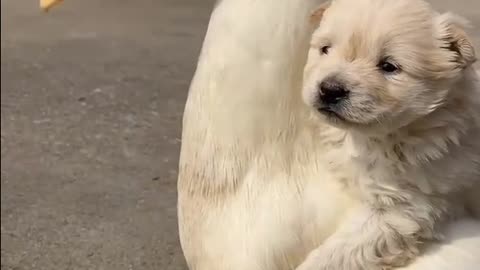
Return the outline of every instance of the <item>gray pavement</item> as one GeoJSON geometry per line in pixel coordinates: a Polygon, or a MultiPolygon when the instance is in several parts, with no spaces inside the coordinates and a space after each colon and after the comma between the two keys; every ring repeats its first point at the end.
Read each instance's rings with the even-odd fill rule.
{"type": "MultiPolygon", "coordinates": [[[[1,270],[162,270],[185,269],[178,241],[176,218],[176,179],[182,110],[213,0],[138,0],[132,1],[110,0],[67,0],[47,16],[37,10],[37,1],[1,0],[1,208],[1,270]]],[[[444,9],[452,9],[472,20],[476,27],[473,31],[477,44],[480,44],[480,0],[432,1],[444,9]]]]}

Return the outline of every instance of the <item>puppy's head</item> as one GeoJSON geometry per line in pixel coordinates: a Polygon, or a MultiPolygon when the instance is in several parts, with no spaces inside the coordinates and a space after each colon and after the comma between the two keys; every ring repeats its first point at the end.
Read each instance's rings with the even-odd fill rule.
{"type": "Polygon", "coordinates": [[[344,127],[365,128],[372,130],[393,130],[431,113],[444,103],[451,91],[455,91],[452,86],[463,77],[464,72],[476,59],[473,45],[465,33],[463,20],[449,14],[439,14],[433,11],[427,3],[421,0],[333,0],[318,9],[312,17],[312,22],[319,26],[314,33],[305,70],[303,96],[305,102],[317,111],[319,115],[330,122],[344,127]]]}

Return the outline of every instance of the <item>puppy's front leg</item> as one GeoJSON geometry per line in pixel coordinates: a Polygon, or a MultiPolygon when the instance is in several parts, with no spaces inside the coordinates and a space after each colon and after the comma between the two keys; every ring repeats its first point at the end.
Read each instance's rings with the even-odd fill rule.
{"type": "Polygon", "coordinates": [[[304,262],[295,270],[382,270],[404,265],[417,255],[417,242],[421,229],[421,225],[412,218],[394,210],[389,211],[363,207],[365,208],[355,210],[345,224],[320,247],[312,252],[304,262]]]}

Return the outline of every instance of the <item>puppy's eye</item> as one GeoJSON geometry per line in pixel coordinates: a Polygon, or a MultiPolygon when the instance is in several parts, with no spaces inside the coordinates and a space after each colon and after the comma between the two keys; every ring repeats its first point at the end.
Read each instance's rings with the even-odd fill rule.
{"type": "Polygon", "coordinates": [[[332,46],[323,46],[320,50],[323,55],[324,55],[328,54],[331,47],[332,46]]]}
{"type": "Polygon", "coordinates": [[[399,71],[399,67],[396,65],[392,63],[387,60],[384,60],[380,62],[378,66],[383,72],[388,73],[394,73],[398,71],[399,71]]]}

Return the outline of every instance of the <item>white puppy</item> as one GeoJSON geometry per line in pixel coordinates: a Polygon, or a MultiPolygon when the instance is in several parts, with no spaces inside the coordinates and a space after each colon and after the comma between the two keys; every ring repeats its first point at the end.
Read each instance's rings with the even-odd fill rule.
{"type": "Polygon", "coordinates": [[[437,228],[451,218],[464,214],[466,191],[480,185],[480,93],[478,77],[472,66],[476,59],[473,45],[463,29],[464,21],[450,14],[438,14],[423,0],[336,0],[315,12],[314,18],[320,24],[313,36],[304,78],[303,97],[314,113],[319,124],[325,124],[326,140],[333,146],[326,159],[337,178],[344,182],[347,189],[364,202],[345,224],[319,248],[313,252],[299,270],[376,270],[407,265],[419,252],[420,242],[437,239],[437,228]]]}

